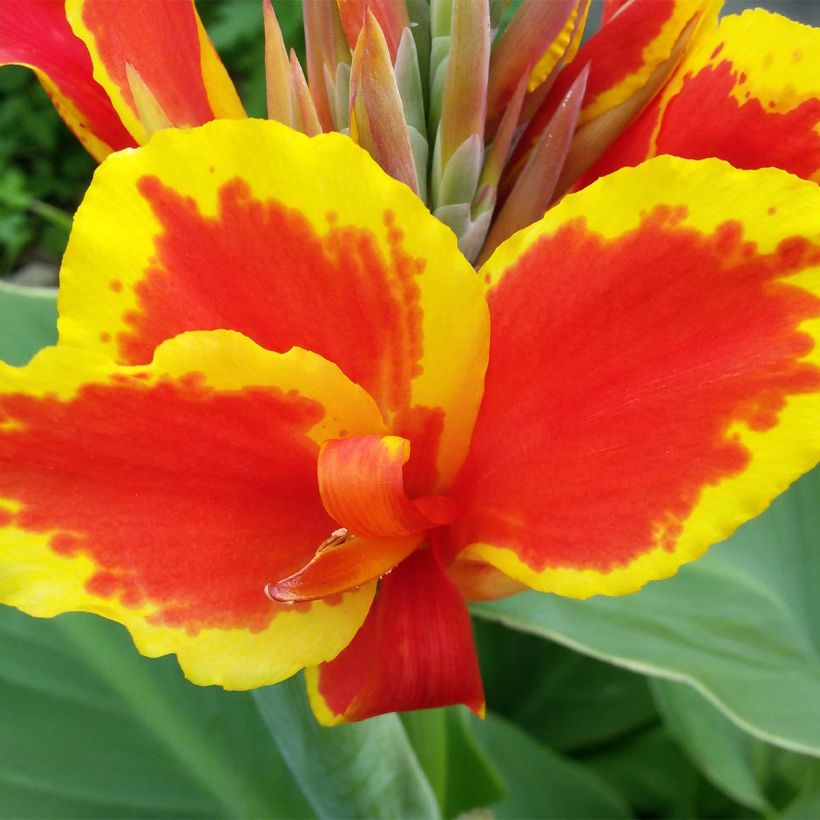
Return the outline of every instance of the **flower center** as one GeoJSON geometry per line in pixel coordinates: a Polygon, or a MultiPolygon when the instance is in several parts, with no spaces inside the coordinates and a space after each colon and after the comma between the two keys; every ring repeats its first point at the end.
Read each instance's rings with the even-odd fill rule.
{"type": "Polygon", "coordinates": [[[268,597],[280,603],[311,600],[351,589],[378,578],[390,570],[426,542],[426,530],[451,523],[457,516],[451,499],[441,496],[426,496],[411,500],[404,491],[402,469],[409,457],[410,445],[406,439],[394,436],[358,436],[345,439],[327,441],[322,445],[318,461],[318,474],[320,494],[326,511],[342,525],[320,544],[310,562],[293,575],[264,587],[268,597]]]}

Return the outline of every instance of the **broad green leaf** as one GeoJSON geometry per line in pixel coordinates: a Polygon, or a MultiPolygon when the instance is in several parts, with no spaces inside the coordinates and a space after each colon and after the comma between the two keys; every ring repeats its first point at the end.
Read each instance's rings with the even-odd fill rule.
{"type": "MultiPolygon", "coordinates": [[[[657,679],[652,682],[652,689],[668,730],[704,776],[717,787],[740,803],[768,815],[784,813],[799,816],[794,812],[807,811],[806,817],[818,815],[807,810],[808,805],[820,804],[820,760],[770,745],[745,733],[691,687],[685,684],[657,679]]],[[[806,719],[814,719],[810,713],[806,719]]]]}
{"type": "Polygon", "coordinates": [[[738,725],[761,739],[802,753],[820,754],[820,721],[806,719],[805,710],[794,705],[820,703],[820,599],[816,594],[820,563],[817,558],[820,529],[820,470],[801,479],[766,512],[702,559],[681,569],[675,578],[650,584],[639,593],[621,598],[595,598],[582,602],[532,592],[496,602],[473,605],[476,615],[504,622],[508,626],[545,637],[625,668],[693,685],[738,725]]]}
{"type": "Polygon", "coordinates": [[[470,712],[463,707],[453,707],[448,709],[423,710],[405,713],[400,716],[421,765],[434,790],[445,817],[452,818],[476,808],[493,806],[504,794],[503,780],[488,755],[477,741],[470,727],[470,712]]]}
{"type": "Polygon", "coordinates": [[[495,712],[513,721],[553,749],[564,752],[574,752],[612,741],[625,733],[632,732],[657,720],[657,713],[645,677],[597,660],[536,636],[509,629],[499,623],[476,619],[475,629],[488,706],[495,712]]]}
{"type": "Polygon", "coordinates": [[[652,689],[668,730],[698,767],[702,774],[716,786],[742,804],[766,813],[772,810],[759,781],[755,763],[756,750],[763,742],[745,733],[689,685],[656,678],[652,683],[652,689]]]}
{"type": "Polygon", "coordinates": [[[603,750],[581,757],[582,762],[628,801],[638,816],[683,818],[704,817],[732,818],[750,816],[747,808],[739,806],[709,785],[687,759],[663,727],[655,726],[603,750]]]}
{"type": "Polygon", "coordinates": [[[56,290],[49,288],[32,288],[17,286],[0,280],[0,360],[13,365],[24,365],[40,348],[54,343],[57,337],[56,328],[57,315],[56,304],[56,290]]]}
{"type": "Polygon", "coordinates": [[[0,607],[0,800],[0,816],[20,818],[281,817],[311,817],[311,812],[261,724],[250,695],[196,687],[186,682],[173,658],[150,660],[139,656],[123,628],[92,615],[71,614],[48,620],[34,619],[8,607],[0,607]]]}
{"type": "Polygon", "coordinates": [[[606,785],[598,776],[581,765],[559,755],[541,744],[518,727],[495,715],[489,714],[484,722],[474,717],[469,720],[474,734],[500,771],[507,787],[507,795],[491,809],[495,818],[559,818],[563,820],[597,817],[613,818],[631,817],[629,808],[615,791],[606,785]]]}
{"type": "Polygon", "coordinates": [[[270,732],[298,783],[319,817],[418,818],[435,818],[441,815],[434,792],[422,769],[400,719],[392,713],[361,722],[328,728],[318,724],[310,709],[303,680],[301,674],[275,686],[254,691],[257,704],[270,732]]]}

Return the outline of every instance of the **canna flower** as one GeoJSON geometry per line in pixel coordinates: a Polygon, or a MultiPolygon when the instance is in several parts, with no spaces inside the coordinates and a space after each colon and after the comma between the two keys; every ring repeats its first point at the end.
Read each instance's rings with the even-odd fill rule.
{"type": "Polygon", "coordinates": [[[123,622],[149,657],[174,652],[191,681],[241,689],[271,684],[305,667],[314,710],[323,723],[461,702],[480,712],[484,702],[465,601],[506,595],[526,587],[578,597],[627,593],[671,573],[755,514],[820,457],[820,359],[820,272],[819,187],[778,170],[739,171],[718,160],[696,162],[664,156],[607,177],[559,202],[543,219],[503,243],[476,276],[449,230],[344,135],[304,136],[274,122],[221,120],[191,131],[163,130],[145,148],[112,156],[101,166],[77,215],[61,273],[59,342],[22,368],[0,369],[0,599],[40,617],[81,609],[123,622]]]}
{"type": "MultiPolygon", "coordinates": [[[[308,78],[284,50],[272,10],[265,7],[270,122],[244,119],[190,4],[75,2],[18,4],[20,15],[0,17],[0,56],[36,66],[61,109],[98,154],[152,137],[142,148],[115,152],[102,163],[78,212],[61,271],[59,341],[22,368],[0,365],[0,600],[42,618],[80,609],[122,622],[148,657],[173,653],[192,682],[241,690],[271,684],[304,669],[314,712],[327,725],[382,713],[462,703],[480,714],[485,706],[466,603],[532,589],[575,597],[627,594],[672,573],[730,534],[820,459],[820,234],[816,167],[776,169],[776,147],[757,142],[744,171],[718,159],[649,158],[682,135],[680,107],[693,77],[747,117],[755,115],[806,151],[817,134],[801,126],[817,110],[810,79],[799,82],[790,36],[814,38],[812,30],[786,23],[772,51],[770,86],[757,76],[743,102],[725,80],[756,53],[715,25],[712,3],[611,3],[602,32],[578,50],[586,4],[526,2],[490,51],[498,3],[431,3],[427,27],[409,17],[425,5],[345,0],[307,4],[308,78]],[[127,131],[124,143],[88,124],[106,99],[127,131]],[[37,51],[29,23],[50,14],[53,48],[37,51]],[[199,97],[174,72],[195,65],[199,97]],[[104,96],[80,75],[88,57],[104,96]],[[30,51],[9,56],[10,30],[30,51]],[[606,162],[627,166],[592,181],[606,162]],[[626,31],[645,45],[625,53],[626,31]],[[73,85],[53,67],[74,65],[73,85]]],[[[771,15],[739,17],[746,35],[771,15]]]]}

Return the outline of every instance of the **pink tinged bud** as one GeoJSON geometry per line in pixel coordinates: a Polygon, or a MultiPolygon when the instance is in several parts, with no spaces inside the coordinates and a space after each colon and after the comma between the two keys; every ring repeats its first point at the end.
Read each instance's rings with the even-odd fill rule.
{"type": "Polygon", "coordinates": [[[405,0],[337,0],[338,9],[344,31],[351,49],[356,47],[368,12],[372,13],[378,22],[386,41],[389,50],[391,61],[395,61],[403,31],[411,25],[405,0]]]}
{"type": "Polygon", "coordinates": [[[313,99],[311,95],[301,67],[294,51],[290,52],[290,71],[293,97],[295,102],[294,109],[294,127],[311,137],[322,133],[322,127],[314,105],[313,99]]]}
{"type": "Polygon", "coordinates": [[[420,198],[427,202],[427,172],[429,148],[426,133],[426,120],[424,98],[424,88],[422,83],[418,52],[415,41],[410,29],[405,28],[395,60],[394,72],[401,99],[416,170],[420,198]]]}
{"type": "Polygon", "coordinates": [[[267,108],[268,118],[293,127],[293,109],[291,91],[291,75],[290,64],[280,28],[270,0],[263,0],[263,13],[265,40],[265,65],[267,108]]]}
{"type": "Polygon", "coordinates": [[[302,4],[306,47],[306,59],[310,90],[317,114],[324,130],[332,130],[334,124],[333,111],[335,105],[336,89],[328,84],[328,77],[334,78],[339,64],[350,64],[350,50],[342,26],[335,0],[308,0],[302,4]]]}
{"type": "Polygon", "coordinates": [[[549,124],[540,136],[516,182],[492,226],[479,258],[479,264],[483,264],[497,246],[514,233],[541,218],[553,200],[562,169],[573,137],[584,96],[589,70],[588,64],[580,73],[558,107],[549,124]]]}
{"type": "Polygon", "coordinates": [[[126,62],[126,75],[130,90],[141,122],[145,129],[148,138],[158,131],[176,126],[184,127],[185,123],[173,123],[167,115],[149,87],[144,81],[138,71],[130,63],[126,62]]]}
{"type": "Polygon", "coordinates": [[[561,35],[579,4],[577,0],[524,0],[493,50],[487,101],[487,115],[489,127],[493,130],[523,75],[529,76],[532,69],[561,35]]]}
{"type": "Polygon", "coordinates": [[[350,136],[370,153],[383,169],[393,177],[406,184],[418,195],[419,190],[414,161],[400,94],[396,81],[386,40],[376,17],[369,10],[354,51],[350,80],[350,136]]]}
{"type": "Polygon", "coordinates": [[[452,4],[452,17],[448,60],[444,88],[439,137],[441,167],[445,168],[450,158],[465,141],[476,135],[483,145],[484,128],[490,59],[491,33],[488,0],[458,0],[452,4]]]}
{"type": "Polygon", "coordinates": [[[334,126],[333,130],[348,134],[349,126],[349,107],[351,66],[346,63],[338,63],[334,77],[329,68],[325,69],[326,84],[328,89],[333,89],[331,100],[331,110],[334,126]]]}
{"type": "MultiPolygon", "coordinates": [[[[509,157],[510,150],[519,120],[528,85],[528,77],[526,72],[522,74],[518,85],[505,109],[504,113],[492,143],[489,147],[486,156],[480,184],[489,186],[494,189],[498,186],[505,165],[509,157]]],[[[483,203],[486,208],[487,199],[485,193],[483,203]]]]}

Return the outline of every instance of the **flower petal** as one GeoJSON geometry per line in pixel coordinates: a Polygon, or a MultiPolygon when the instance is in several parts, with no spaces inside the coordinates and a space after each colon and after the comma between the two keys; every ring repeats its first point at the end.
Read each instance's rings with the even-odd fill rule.
{"type": "Polygon", "coordinates": [[[107,0],[65,0],[66,14],[74,32],[87,46],[94,68],[94,77],[103,86],[127,129],[141,145],[151,134],[141,120],[139,107],[128,78],[128,65],[136,71],[172,125],[179,127],[196,126],[215,118],[242,118],[246,116],[236,91],[202,25],[192,0],[141,0],[137,2],[111,2],[107,0]]]}
{"type": "Polygon", "coordinates": [[[42,617],[73,610],[92,611],[126,624],[141,652],[153,657],[175,651],[188,677],[196,683],[246,688],[277,682],[303,667],[335,656],[349,641],[367,612],[375,586],[371,584],[347,595],[292,607],[275,604],[263,595],[266,581],[289,575],[305,564],[335,525],[323,509],[315,477],[320,441],[346,433],[383,432],[380,415],[371,398],[322,358],[298,348],[282,355],[264,350],[237,333],[218,331],[185,334],[159,346],[152,365],[121,368],[97,353],[60,346],[42,351],[26,368],[0,368],[0,600],[42,617]]]}
{"type": "Polygon", "coordinates": [[[324,442],[319,455],[318,469],[320,494],[326,510],[341,525],[356,534],[368,538],[393,538],[420,532],[438,525],[451,523],[455,516],[454,505],[444,496],[427,496],[413,501],[404,491],[403,468],[410,455],[410,442],[398,436],[356,436],[324,442]]]}
{"type": "Polygon", "coordinates": [[[695,159],[718,157],[741,169],[780,167],[802,178],[820,181],[820,30],[757,9],[723,18],[718,28],[699,38],[666,87],[629,130],[613,144],[585,178],[584,184],[617,168],[636,164],[655,154],[670,154],[695,159]]]}
{"type": "Polygon", "coordinates": [[[347,530],[334,531],[339,535],[331,534],[329,546],[321,546],[312,560],[303,568],[289,577],[267,585],[266,593],[272,600],[280,602],[314,600],[352,589],[382,576],[411,554],[423,542],[423,535],[419,534],[397,538],[375,538],[347,537],[347,530]]]}
{"type": "Polygon", "coordinates": [[[310,139],[272,121],[222,121],[189,131],[160,131],[143,150],[118,155],[99,170],[77,215],[61,273],[61,342],[102,349],[125,363],[144,363],[162,340],[185,330],[227,328],[238,330],[268,349],[284,351],[297,344],[330,359],[376,399],[393,432],[413,441],[413,452],[404,474],[410,495],[441,492],[464,458],[481,393],[488,340],[488,310],[474,271],[459,253],[452,232],[435,220],[409,189],[389,178],[364,151],[340,134],[329,134],[310,139]]]}
{"type": "Polygon", "coordinates": [[[85,147],[97,160],[101,160],[111,152],[134,144],[133,140],[122,125],[104,90],[93,78],[91,61],[84,45],[72,32],[66,18],[63,0],[4,0],[0,21],[0,64],[13,63],[28,66],[36,72],[57,110],[85,147]]]}
{"type": "Polygon", "coordinates": [[[654,74],[672,55],[676,45],[687,27],[700,14],[702,24],[717,6],[714,0],[633,0],[583,45],[573,61],[559,74],[553,87],[516,147],[511,163],[516,167],[521,167],[531,149],[582,70],[589,64],[590,68],[585,100],[577,122],[580,127],[622,105],[646,86],[654,74]]]}
{"type": "Polygon", "coordinates": [[[452,492],[467,508],[455,527],[452,551],[487,561],[531,587],[577,597],[633,592],[650,579],[666,577],[765,508],[771,499],[820,459],[820,357],[817,342],[820,332],[820,188],[777,170],[739,171],[716,159],[699,162],[663,157],[603,179],[561,202],[539,222],[504,243],[480,272],[487,282],[494,333],[485,394],[467,463],[452,492]]]}
{"type": "Polygon", "coordinates": [[[415,552],[382,580],[378,595],[364,624],[348,647],[336,659],[306,671],[310,701],[318,720],[324,725],[360,720],[387,712],[437,707],[463,703],[477,713],[483,714],[484,700],[468,611],[458,591],[445,574],[433,549],[422,549],[415,552]]]}

